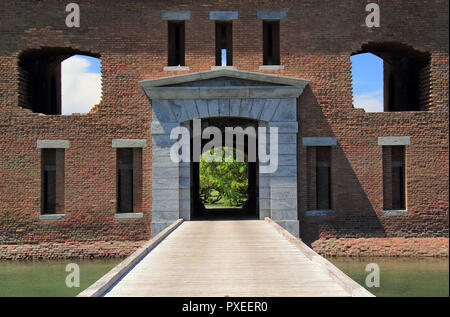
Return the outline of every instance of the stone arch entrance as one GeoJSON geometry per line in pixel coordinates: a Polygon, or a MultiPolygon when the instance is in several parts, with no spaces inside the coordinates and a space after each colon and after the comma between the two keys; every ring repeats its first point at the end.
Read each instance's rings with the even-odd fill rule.
{"type": "MultiPolygon", "coordinates": [[[[259,218],[269,217],[293,234],[299,237],[299,228],[297,202],[297,134],[298,130],[297,113],[297,99],[307,84],[307,80],[233,70],[217,70],[143,81],[141,85],[152,102],[152,123],[151,127],[152,141],[152,216],[151,231],[153,236],[178,219],[191,220],[192,199],[191,195],[192,175],[190,162],[173,162],[170,158],[170,149],[176,141],[170,138],[171,129],[181,126],[190,129],[192,119],[225,118],[238,118],[255,120],[259,127],[277,128],[278,143],[277,168],[273,173],[261,173],[263,164],[259,164],[258,183],[258,196],[259,218]]],[[[266,147],[270,147],[269,140],[266,147]]]]}

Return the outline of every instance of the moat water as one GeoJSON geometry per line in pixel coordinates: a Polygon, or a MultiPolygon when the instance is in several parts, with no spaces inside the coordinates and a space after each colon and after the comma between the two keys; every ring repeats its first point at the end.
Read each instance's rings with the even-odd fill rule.
{"type": "MultiPolygon", "coordinates": [[[[104,260],[63,260],[54,261],[41,260],[35,261],[0,261],[0,297],[11,296],[75,296],[102,276],[122,260],[119,259],[108,259],[104,260]],[[66,266],[70,263],[75,263],[79,265],[80,271],[80,287],[74,287],[70,288],[66,286],[66,277],[71,272],[66,272],[66,266]]],[[[370,263],[377,263],[380,269],[380,287],[365,287],[376,296],[417,296],[421,297],[428,296],[449,296],[449,258],[423,258],[355,257],[330,257],[330,261],[361,285],[365,286],[366,277],[370,272],[365,271],[366,265],[370,263]]]]}
{"type": "Polygon", "coordinates": [[[349,276],[376,296],[383,297],[449,297],[449,258],[438,258],[390,257],[329,257],[327,259],[349,276]],[[367,287],[365,282],[367,277],[372,271],[366,271],[366,266],[371,263],[378,263],[379,271],[379,287],[367,287]]]}
{"type": "Polygon", "coordinates": [[[75,296],[92,284],[106,273],[121,261],[120,259],[102,259],[88,260],[73,259],[69,260],[47,260],[25,261],[0,261],[0,297],[15,297],[19,296],[34,297],[70,297],[75,296]],[[80,275],[79,287],[66,287],[66,278],[72,271],[66,272],[66,266],[71,263],[78,263],[80,275]]]}

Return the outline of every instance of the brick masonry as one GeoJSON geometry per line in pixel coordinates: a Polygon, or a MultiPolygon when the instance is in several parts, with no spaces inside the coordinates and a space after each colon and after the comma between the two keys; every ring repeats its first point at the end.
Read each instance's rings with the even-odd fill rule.
{"type": "Polygon", "coordinates": [[[448,238],[361,238],[357,239],[353,238],[345,238],[337,239],[333,238],[331,239],[319,239],[313,242],[312,247],[318,253],[325,256],[424,256],[428,257],[433,256],[440,256],[449,257],[449,242],[448,238]]]}
{"type": "Polygon", "coordinates": [[[24,244],[0,245],[0,260],[17,260],[40,259],[56,259],[79,258],[87,259],[92,258],[122,258],[127,256],[139,248],[145,241],[140,241],[111,241],[107,242],[103,241],[99,241],[91,243],[79,243],[75,242],[69,243],[54,243],[24,244]]]}
{"type": "Polygon", "coordinates": [[[329,239],[345,239],[400,238],[435,238],[444,243],[448,236],[448,177],[449,173],[448,84],[448,0],[380,2],[382,27],[370,29],[364,26],[366,0],[324,1],[309,0],[287,1],[203,1],[201,5],[193,5],[191,1],[122,1],[116,6],[111,6],[109,0],[81,3],[81,28],[68,29],[64,22],[67,14],[61,1],[18,1],[7,0],[0,3],[0,186],[0,245],[30,245],[60,243],[93,245],[102,241],[142,241],[150,238],[152,175],[151,103],[138,83],[142,80],[187,73],[162,71],[167,64],[167,21],[162,21],[162,11],[190,11],[190,18],[186,23],[186,64],[191,72],[207,71],[215,64],[214,21],[209,19],[209,11],[238,11],[238,19],[233,21],[233,66],[240,70],[259,72],[262,64],[262,22],[257,17],[257,11],[284,10],[287,17],[280,22],[280,45],[282,70],[262,72],[310,80],[298,102],[298,214],[302,239],[309,243],[339,245],[329,239]],[[396,41],[411,45],[414,49],[430,53],[431,101],[427,111],[370,113],[353,107],[350,55],[370,41],[396,41]],[[18,55],[25,50],[44,46],[72,48],[101,55],[102,64],[102,101],[89,113],[66,116],[42,115],[21,107],[22,102],[19,80],[18,55]],[[148,146],[142,149],[142,219],[116,219],[116,149],[111,147],[112,139],[146,139],[148,146]],[[65,219],[40,221],[40,150],[35,147],[37,139],[61,139],[70,141],[70,147],[65,152],[65,219]],[[411,145],[406,146],[406,168],[408,187],[408,216],[383,216],[382,147],[377,144],[379,136],[411,136],[411,145]],[[332,216],[308,217],[307,148],[302,146],[302,137],[335,137],[338,144],[331,149],[332,204],[334,212],[332,216]]]}

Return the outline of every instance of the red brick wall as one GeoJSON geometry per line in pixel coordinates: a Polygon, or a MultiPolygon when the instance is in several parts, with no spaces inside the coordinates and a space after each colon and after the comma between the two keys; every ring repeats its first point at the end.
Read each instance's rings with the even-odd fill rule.
{"type": "Polygon", "coordinates": [[[363,238],[319,239],[313,242],[311,247],[318,253],[325,256],[417,256],[421,257],[428,256],[440,256],[449,257],[449,238],[409,238],[395,237],[393,238],[363,238]]]}
{"type": "Polygon", "coordinates": [[[162,70],[167,64],[167,22],[160,19],[162,10],[191,10],[191,20],[186,22],[186,64],[192,72],[209,70],[215,63],[214,21],[209,20],[209,10],[239,10],[239,19],[233,22],[233,65],[242,70],[258,72],[262,61],[262,21],[256,18],[257,10],[285,9],[288,17],[280,22],[280,41],[281,63],[286,69],[269,73],[308,79],[310,83],[299,100],[299,214],[301,235],[306,241],[339,237],[448,237],[448,1],[381,1],[381,27],[370,29],[364,26],[366,0],[330,1],[303,0],[293,1],[204,1],[194,4],[190,1],[121,1],[112,5],[108,0],[81,2],[81,27],[69,29],[64,24],[66,13],[62,1],[0,1],[0,192],[0,244],[78,241],[141,240],[150,238],[151,204],[151,104],[138,83],[142,80],[178,74],[162,70]],[[369,113],[353,108],[350,55],[368,41],[400,41],[431,54],[430,72],[432,101],[427,112],[369,113]],[[44,116],[18,106],[22,97],[19,88],[20,77],[17,58],[23,50],[43,46],[70,47],[102,56],[102,101],[88,115],[44,116]],[[335,136],[339,143],[332,151],[333,208],[336,215],[325,219],[311,219],[306,217],[308,190],[306,183],[306,148],[301,145],[301,136],[335,136]],[[115,220],[116,202],[116,150],[110,147],[112,138],[145,138],[150,146],[142,150],[142,201],[143,219],[115,220]],[[40,206],[40,151],[36,149],[36,139],[70,139],[70,148],[65,150],[65,220],[39,222],[40,206]],[[411,135],[411,145],[406,147],[409,217],[383,217],[382,149],[377,143],[377,136],[411,135]]]}
{"type": "Polygon", "coordinates": [[[17,260],[40,259],[56,259],[79,258],[83,258],[87,259],[92,258],[121,258],[129,255],[140,247],[146,241],[115,241],[103,242],[98,242],[85,243],[81,242],[56,243],[22,244],[0,245],[0,260],[17,260]]]}

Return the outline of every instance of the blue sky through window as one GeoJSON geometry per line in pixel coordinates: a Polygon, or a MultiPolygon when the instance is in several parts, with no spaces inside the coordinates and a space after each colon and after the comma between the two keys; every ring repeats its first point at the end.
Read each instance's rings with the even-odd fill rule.
{"type": "Polygon", "coordinates": [[[61,76],[62,114],[68,115],[74,113],[88,113],[92,107],[100,102],[101,96],[101,60],[97,58],[81,55],[75,55],[68,58],[61,63],[61,76]]]}
{"type": "Polygon", "coordinates": [[[370,53],[364,53],[351,56],[352,67],[353,89],[354,106],[357,108],[362,108],[369,112],[383,112],[383,60],[375,55],[370,53]]]}
{"type": "Polygon", "coordinates": [[[221,49],[221,65],[223,66],[227,66],[227,50],[225,49],[221,49]]]}

